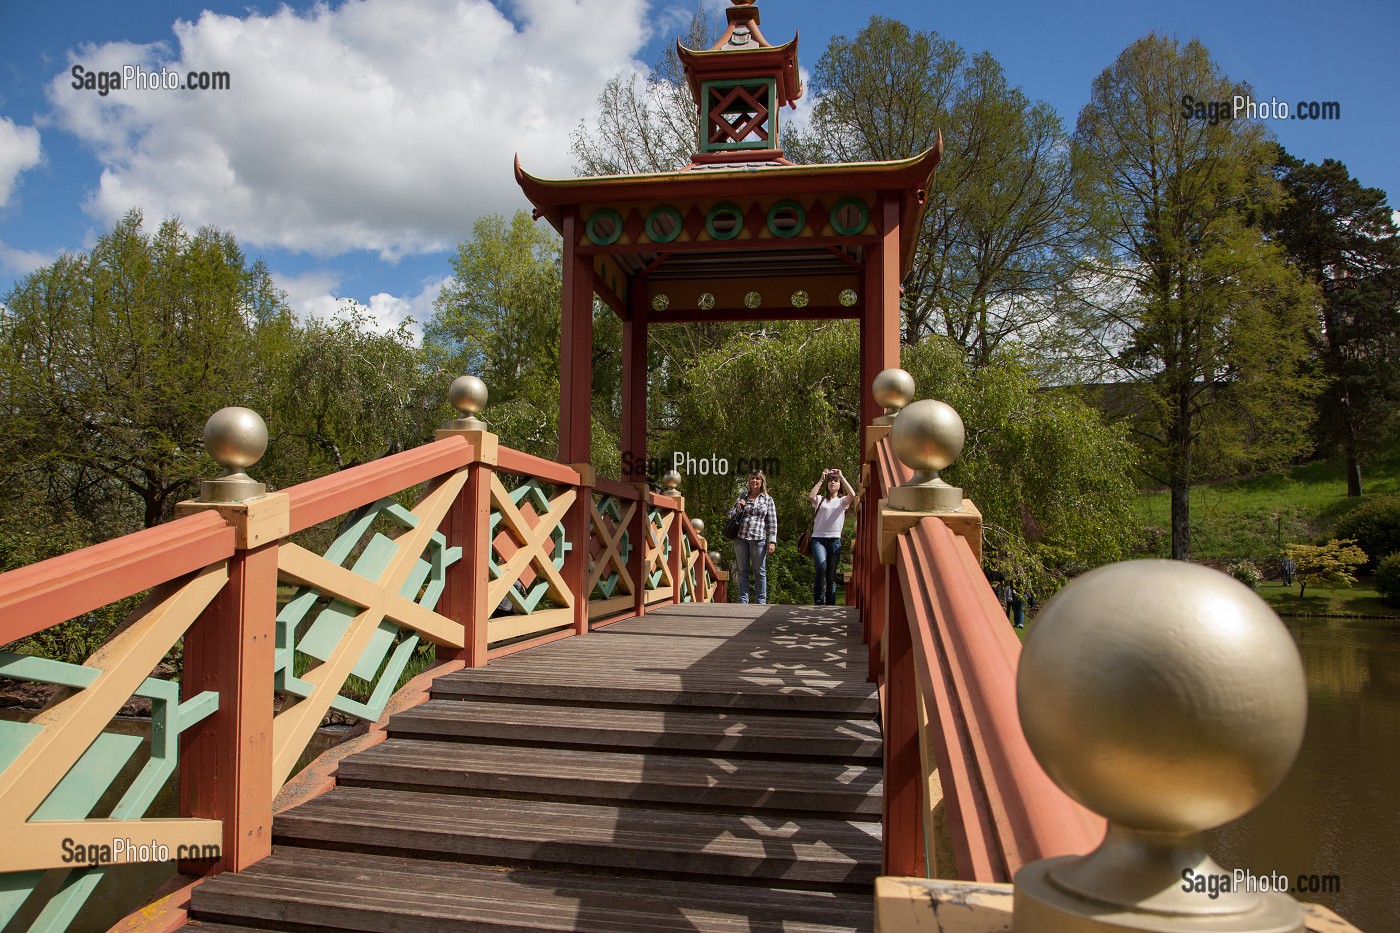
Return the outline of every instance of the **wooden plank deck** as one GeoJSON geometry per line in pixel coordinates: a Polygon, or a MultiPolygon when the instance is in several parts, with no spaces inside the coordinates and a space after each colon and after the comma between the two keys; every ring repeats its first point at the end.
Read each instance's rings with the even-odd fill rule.
{"type": "Polygon", "coordinates": [[[868,683],[856,609],[683,604],[438,679],[428,703],[392,717],[388,741],[342,761],[334,790],[276,817],[273,856],[242,873],[217,876],[193,892],[191,930],[386,931],[478,930],[671,931],[830,933],[873,928],[872,884],[880,865],[881,750],[875,690],[868,683]]]}

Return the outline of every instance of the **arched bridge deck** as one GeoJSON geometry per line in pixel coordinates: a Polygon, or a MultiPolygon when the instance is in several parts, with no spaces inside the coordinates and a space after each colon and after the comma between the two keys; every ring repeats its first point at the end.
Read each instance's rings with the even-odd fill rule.
{"type": "Polygon", "coordinates": [[[686,604],[651,611],[642,617],[436,679],[426,702],[389,718],[386,741],[341,761],[334,790],[281,812],[273,821],[273,854],[245,872],[222,874],[195,889],[189,929],[422,930],[453,928],[627,931],[844,931],[872,929],[870,888],[881,867],[881,745],[876,688],[868,682],[858,611],[854,608],[686,604]]]}

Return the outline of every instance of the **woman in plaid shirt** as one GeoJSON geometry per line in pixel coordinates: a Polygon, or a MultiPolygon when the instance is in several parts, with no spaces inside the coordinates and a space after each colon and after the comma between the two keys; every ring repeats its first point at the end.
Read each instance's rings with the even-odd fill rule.
{"type": "Polygon", "coordinates": [[[753,563],[756,579],[756,604],[767,604],[766,557],[774,552],[777,535],[777,520],[775,502],[768,493],[765,476],[762,471],[754,471],[749,475],[747,495],[739,497],[727,516],[742,515],[739,533],[735,541],[739,603],[749,603],[749,567],[753,563]]]}

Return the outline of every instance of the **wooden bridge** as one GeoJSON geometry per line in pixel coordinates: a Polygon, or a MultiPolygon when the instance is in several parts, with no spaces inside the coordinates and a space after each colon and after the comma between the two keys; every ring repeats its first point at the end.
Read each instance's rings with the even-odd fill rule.
{"type": "Polygon", "coordinates": [[[451,428],[427,446],[239,504],[186,504],[174,522],[0,576],[0,639],[9,642],[144,590],[150,594],[111,640],[81,666],[6,654],[0,674],[64,687],[31,723],[1,723],[0,811],[10,914],[40,911],[32,929],[64,929],[101,879],[130,865],[66,863],[64,841],[91,848],[129,837],[186,856],[177,890],[131,921],[131,929],[171,929],[188,920],[212,929],[433,929],[449,922],[522,929],[869,929],[872,881],[879,873],[1006,882],[1025,861],[1093,847],[1101,824],[1052,785],[1032,759],[1016,725],[1012,679],[1018,646],[979,570],[974,530],[930,516],[880,540],[880,499],[910,474],[873,429],[848,607],[749,607],[719,603],[727,583],[676,491],[662,495],[508,449],[487,431],[451,428]],[[151,758],[109,811],[94,807],[138,743],[105,732],[107,721],[134,695],[152,698],[151,758]],[[308,739],[331,709],[376,723],[334,767],[318,763],[288,784],[308,739]],[[179,770],[180,816],[143,818],[161,782],[179,770]],[[437,645],[439,665],[392,693],[419,640],[437,645]],[[174,645],[184,646],[180,684],[150,675],[174,645]],[[345,694],[352,675],[368,681],[357,700],[345,694]]]}
{"type": "Polygon", "coordinates": [[[335,790],[277,815],[272,856],[243,873],[222,875],[194,891],[191,907],[199,929],[287,924],[298,929],[440,929],[448,924],[512,929],[713,930],[779,928],[796,931],[870,929],[870,889],[880,868],[881,747],[875,690],[866,682],[857,612],[843,607],[671,606],[581,640],[561,642],[436,680],[428,702],[390,718],[385,742],[341,761],[335,790]]]}

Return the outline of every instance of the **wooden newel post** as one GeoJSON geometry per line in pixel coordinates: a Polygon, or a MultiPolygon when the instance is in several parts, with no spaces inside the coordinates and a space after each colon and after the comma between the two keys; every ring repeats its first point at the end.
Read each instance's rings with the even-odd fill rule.
{"type": "Polygon", "coordinates": [[[566,555],[562,574],[574,594],[574,633],[580,635],[589,633],[589,586],[592,539],[591,509],[596,473],[589,463],[570,465],[580,476],[576,499],[564,519],[566,540],[573,545],[566,555]]]}
{"type": "Polygon", "coordinates": [[[265,494],[264,487],[242,471],[258,461],[267,443],[266,425],[249,409],[225,408],[210,418],[204,433],[206,449],[225,469],[224,476],[203,483],[202,500],[178,503],[177,517],[209,510],[218,511],[235,531],[235,553],[229,560],[229,581],[185,634],[183,644],[182,701],[208,690],[218,693],[218,708],[201,727],[181,735],[179,771],[180,816],[222,820],[222,849],[218,860],[180,861],[179,871],[195,875],[241,870],[269,855],[272,847],[274,673],[279,540],[289,533],[289,497],[284,493],[265,494]]]}
{"type": "Polygon", "coordinates": [[[445,428],[436,432],[438,439],[447,436],[462,436],[472,447],[469,478],[440,526],[449,547],[462,547],[462,557],[448,569],[439,611],[449,618],[460,621],[464,627],[464,645],[460,651],[439,647],[437,653],[438,660],[461,660],[469,667],[483,667],[487,662],[489,620],[492,607],[488,605],[490,539],[491,487],[497,461],[498,440],[496,435],[482,430],[467,431],[445,428]]]}
{"type": "Polygon", "coordinates": [[[634,484],[638,494],[636,506],[629,524],[628,537],[630,548],[627,558],[628,571],[634,583],[634,615],[641,616],[645,614],[646,604],[646,579],[650,569],[647,562],[649,531],[650,492],[647,482],[639,482],[634,484]]]}

